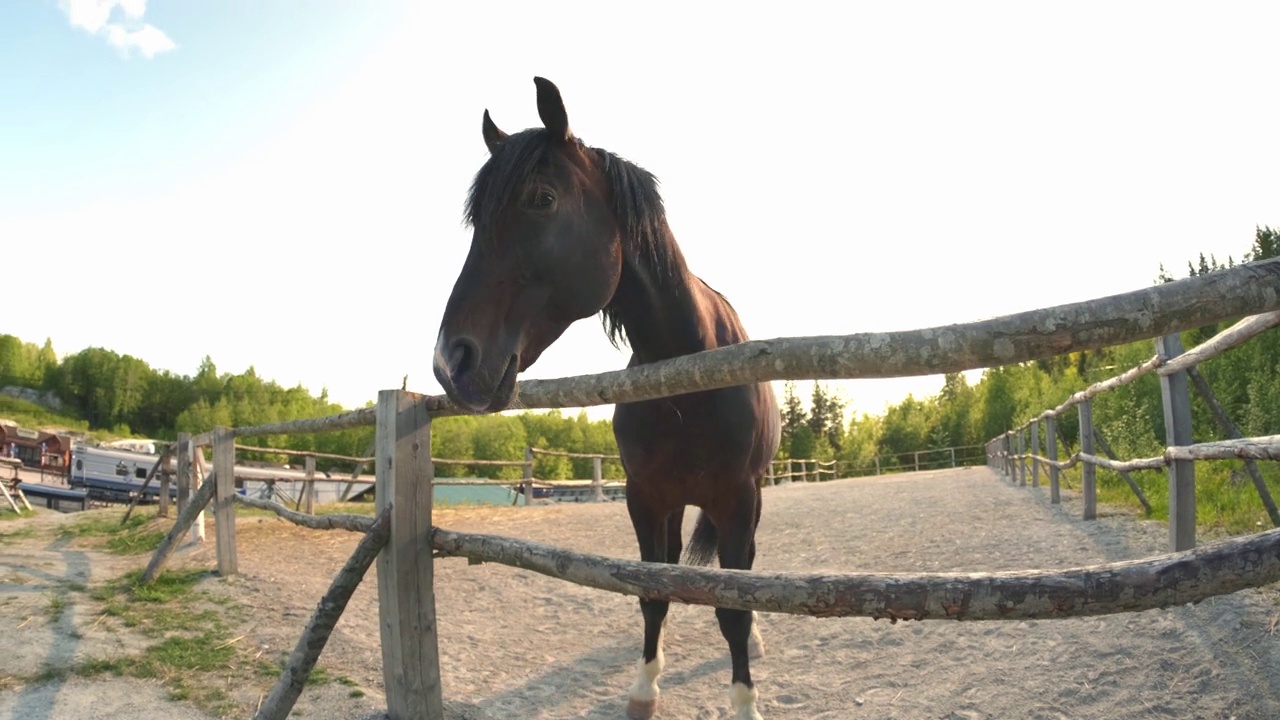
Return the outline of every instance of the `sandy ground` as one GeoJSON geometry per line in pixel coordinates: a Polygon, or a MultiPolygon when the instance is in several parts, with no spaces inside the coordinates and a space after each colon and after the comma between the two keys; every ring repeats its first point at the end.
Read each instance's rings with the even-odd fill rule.
{"type": "MultiPolygon", "coordinates": [[[[1273,630],[1280,615],[1280,588],[1268,587],[1181,607],[1108,617],[1037,621],[888,623],[884,621],[764,615],[761,622],[768,655],[752,665],[765,718],[985,719],[990,718],[1201,718],[1250,720],[1280,717],[1280,648],[1273,630]]],[[[1046,489],[1016,488],[982,468],[767,488],[756,567],[763,570],[852,571],[978,571],[1069,567],[1158,554],[1165,550],[1166,527],[1115,513],[1089,523],[1079,521],[1079,500],[1067,493],[1062,507],[1049,506],[1046,489]]],[[[512,568],[437,560],[437,601],[444,691],[452,718],[622,718],[639,648],[642,624],[636,600],[578,587],[512,568]]],[[[248,606],[235,632],[265,653],[283,655],[290,650],[320,596],[357,541],[350,533],[306,531],[271,518],[242,518],[238,524],[241,576],[203,581],[204,588],[248,606]]],[[[146,561],[18,540],[0,546],[0,612],[10,621],[0,636],[0,673],[131,651],[136,638],[93,628],[94,609],[73,607],[57,622],[33,619],[50,586],[68,580],[93,584],[146,561]]],[[[180,719],[208,717],[185,703],[167,701],[163,687],[135,679],[72,680],[19,685],[0,692],[0,720],[180,719]]],[[[663,720],[728,718],[729,658],[710,608],[672,605],[665,644],[667,663],[658,715],[663,720]]],[[[470,508],[437,512],[438,524],[452,529],[499,533],[612,556],[638,557],[622,503],[521,508],[470,508]]],[[[377,717],[383,706],[375,590],[372,576],[360,587],[319,662],[322,669],[353,679],[366,694],[353,699],[348,687],[332,683],[305,689],[294,716],[327,720],[377,717]]],[[[272,678],[252,678],[232,690],[246,718],[272,678]]],[[[176,566],[212,567],[212,548],[188,546],[176,557],[176,566]]]]}

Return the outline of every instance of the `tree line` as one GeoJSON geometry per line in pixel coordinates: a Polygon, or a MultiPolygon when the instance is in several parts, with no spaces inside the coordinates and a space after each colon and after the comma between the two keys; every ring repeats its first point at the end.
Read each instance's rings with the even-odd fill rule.
{"type": "MultiPolygon", "coordinates": [[[[192,376],[154,369],[138,358],[94,346],[58,359],[50,339],[38,346],[10,335],[0,335],[0,387],[15,386],[49,393],[62,402],[61,415],[71,429],[87,428],[97,435],[174,440],[178,432],[200,433],[216,426],[248,426],[336,414],[349,409],[329,401],[326,390],[315,396],[302,386],[287,388],[259,376],[252,367],[241,373],[220,373],[207,355],[192,376]]],[[[576,453],[618,454],[609,421],[590,421],[584,413],[566,417],[561,411],[440,418],[433,423],[433,455],[441,458],[522,460],[525,446],[576,453]]],[[[248,438],[240,442],[261,447],[310,451],[364,458],[372,453],[373,428],[357,428],[336,432],[248,438]]],[[[541,455],[535,461],[535,476],[544,479],[591,478],[592,460],[541,455]]],[[[522,469],[486,466],[444,465],[437,470],[443,476],[520,477],[522,469]]],[[[242,459],[287,462],[287,455],[242,451],[242,459]]],[[[602,469],[607,479],[624,476],[617,460],[607,460],[602,469]]],[[[343,471],[354,469],[355,463],[321,461],[321,469],[343,471]]],[[[24,414],[47,424],[59,424],[46,413],[34,408],[24,414]]],[[[22,404],[14,400],[4,406],[16,407],[22,404]]]]}

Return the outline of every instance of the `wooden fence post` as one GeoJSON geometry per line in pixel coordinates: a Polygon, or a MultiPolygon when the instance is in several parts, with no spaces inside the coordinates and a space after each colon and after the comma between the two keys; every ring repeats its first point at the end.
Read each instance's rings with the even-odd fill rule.
{"type": "Polygon", "coordinates": [[[875,465],[875,472],[878,477],[881,473],[880,459],[878,455],[874,457],[875,465]]]}
{"type": "Polygon", "coordinates": [[[217,427],[213,433],[215,498],[214,503],[218,574],[225,576],[238,573],[238,564],[236,543],[234,495],[235,491],[235,450],[234,446],[235,432],[233,428],[217,427]]]}
{"type": "Polygon", "coordinates": [[[523,481],[522,485],[526,507],[532,507],[533,491],[533,465],[534,455],[532,447],[526,447],[525,452],[525,460],[523,481]]]}
{"type": "MultiPolygon", "coordinates": [[[[1057,451],[1056,418],[1051,415],[1046,418],[1046,456],[1052,463],[1057,461],[1058,455],[1057,451]]],[[[1050,504],[1060,504],[1060,469],[1055,465],[1049,464],[1050,504]]]]}
{"type": "Polygon", "coordinates": [[[604,502],[602,464],[602,457],[596,456],[592,458],[593,462],[593,502],[604,502]]]}
{"type": "MultiPolygon", "coordinates": [[[[1096,520],[1096,465],[1083,459],[1081,463],[1083,506],[1082,519],[1087,520],[1096,520]]],[[[1095,455],[1093,428],[1091,408],[1091,399],[1085,399],[1078,405],[1079,421],[1080,443],[1082,453],[1091,455],[1095,455]]]]}
{"type": "Polygon", "coordinates": [[[377,573],[383,672],[388,714],[390,720],[444,720],[434,599],[431,533],[431,516],[434,472],[431,460],[430,418],[422,396],[401,390],[380,390],[376,412],[376,475],[375,498],[377,511],[391,507],[390,539],[377,560],[377,573]]]}
{"type": "MultiPolygon", "coordinates": [[[[1196,519],[1194,462],[1189,460],[1173,460],[1168,468],[1169,504],[1169,536],[1170,550],[1174,552],[1192,549],[1196,544],[1196,519]]],[[[1160,376],[1160,383],[1166,432],[1166,445],[1171,446],[1186,446],[1192,444],[1191,412],[1187,374],[1184,370],[1160,376]]],[[[1167,362],[1183,352],[1179,334],[1173,334],[1156,339],[1157,354],[1167,362]]]]}
{"type": "Polygon", "coordinates": [[[1040,442],[1039,425],[1038,420],[1032,420],[1030,424],[1030,447],[1032,470],[1032,487],[1039,487],[1040,469],[1040,462],[1038,458],[1040,451],[1040,442]]]}
{"type": "Polygon", "coordinates": [[[954,468],[956,467],[956,462],[955,447],[949,448],[950,452],[950,457],[951,467],[954,468]]]}
{"type": "Polygon", "coordinates": [[[314,514],[315,494],[315,484],[314,480],[315,476],[316,458],[310,454],[305,457],[305,468],[306,478],[304,484],[304,511],[309,515],[314,514]]]}
{"type": "MultiPolygon", "coordinates": [[[[207,469],[202,448],[193,444],[192,481],[192,498],[196,496],[202,488],[204,483],[207,469]]],[[[190,541],[194,543],[202,543],[206,540],[205,511],[202,507],[194,517],[191,527],[191,534],[190,541]]]]}
{"type": "Polygon", "coordinates": [[[767,485],[772,486],[776,485],[777,483],[774,470],[774,462],[770,461],[767,466],[767,485]]]}
{"type": "Polygon", "coordinates": [[[160,474],[157,517],[169,517],[170,496],[172,479],[161,467],[160,474]]]}
{"type": "Polygon", "coordinates": [[[788,484],[794,481],[794,465],[793,460],[789,458],[787,461],[787,474],[786,481],[788,484]]]}
{"type": "Polygon", "coordinates": [[[1005,474],[1009,479],[1011,483],[1016,481],[1016,469],[1014,457],[1016,448],[1012,430],[1007,430],[1004,436],[1004,447],[1005,455],[1004,460],[1005,474]]]}
{"type": "Polygon", "coordinates": [[[1016,467],[1019,481],[1019,487],[1025,487],[1027,484],[1027,470],[1025,457],[1020,457],[1025,454],[1026,448],[1026,437],[1025,430],[1019,428],[1018,437],[1017,452],[1019,456],[1016,467]]]}
{"type": "Polygon", "coordinates": [[[192,446],[190,433],[178,433],[175,460],[175,480],[177,488],[177,507],[176,512],[180,515],[185,509],[190,500],[192,488],[192,446]]]}
{"type": "Polygon", "coordinates": [[[920,472],[919,461],[919,451],[914,451],[913,456],[914,454],[914,472],[920,472]]]}

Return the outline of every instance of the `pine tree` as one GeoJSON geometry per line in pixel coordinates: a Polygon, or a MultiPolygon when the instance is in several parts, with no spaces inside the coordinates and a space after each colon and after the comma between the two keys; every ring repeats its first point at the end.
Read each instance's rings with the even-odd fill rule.
{"type": "Polygon", "coordinates": [[[782,414],[782,434],[780,447],[789,451],[792,439],[799,428],[807,426],[807,417],[800,400],[796,395],[794,382],[787,381],[782,414]]]}

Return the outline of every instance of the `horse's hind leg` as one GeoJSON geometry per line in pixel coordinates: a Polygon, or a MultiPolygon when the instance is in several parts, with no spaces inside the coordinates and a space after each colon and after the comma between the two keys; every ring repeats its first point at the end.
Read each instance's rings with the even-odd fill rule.
{"type": "MultiPolygon", "coordinates": [[[[763,720],[756,707],[757,694],[750,676],[749,661],[749,644],[754,624],[752,611],[717,608],[716,613],[722,634],[729,645],[732,667],[732,682],[730,698],[735,720],[763,720]]],[[[754,560],[754,533],[760,497],[755,492],[742,496],[736,507],[718,523],[719,554],[722,568],[750,570],[754,560]]]]}
{"type": "MultiPolygon", "coordinates": [[[[637,678],[629,694],[627,716],[630,720],[646,720],[655,714],[659,692],[657,681],[664,667],[662,636],[669,605],[668,601],[647,600],[641,599],[640,604],[645,626],[642,656],[638,664],[637,678]]],[[[681,549],[681,528],[683,513],[682,509],[657,522],[645,511],[632,510],[632,519],[639,543],[642,561],[678,563],[681,549]]]]}

